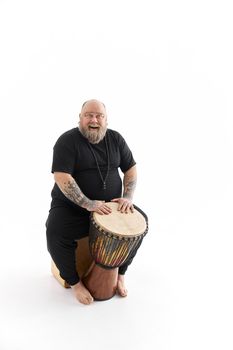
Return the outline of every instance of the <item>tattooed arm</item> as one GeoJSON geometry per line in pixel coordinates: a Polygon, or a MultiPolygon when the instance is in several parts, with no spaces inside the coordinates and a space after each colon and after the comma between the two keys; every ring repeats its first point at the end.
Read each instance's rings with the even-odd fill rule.
{"type": "Polygon", "coordinates": [[[124,173],[123,183],[124,187],[123,194],[123,198],[116,198],[111,201],[115,202],[119,202],[118,210],[122,212],[126,212],[127,213],[129,209],[133,212],[133,205],[132,203],[134,191],[136,187],[137,178],[137,174],[136,165],[134,165],[134,166],[124,173]]]}
{"type": "Polygon", "coordinates": [[[104,202],[96,200],[91,200],[85,196],[74,179],[70,174],[66,173],[59,172],[55,172],[54,174],[54,178],[56,183],[64,195],[70,200],[81,207],[86,209],[89,211],[95,211],[99,213],[100,214],[107,214],[111,212],[111,210],[104,202]]]}
{"type": "Polygon", "coordinates": [[[137,176],[136,165],[132,167],[127,171],[125,172],[123,180],[124,189],[123,193],[123,197],[128,199],[132,201],[134,192],[136,187],[137,176]]]}

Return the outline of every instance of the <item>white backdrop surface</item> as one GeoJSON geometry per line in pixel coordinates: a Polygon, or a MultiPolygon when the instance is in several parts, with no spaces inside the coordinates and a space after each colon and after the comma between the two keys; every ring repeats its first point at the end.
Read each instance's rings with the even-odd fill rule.
{"type": "Polygon", "coordinates": [[[0,260],[1,279],[0,300],[0,350],[62,349],[66,346],[79,346],[85,349],[156,349],[160,350],[207,349],[232,349],[233,303],[232,266],[233,152],[232,84],[233,78],[232,9],[231,1],[170,1],[92,1],[52,1],[8,1],[0,0],[0,94],[1,136],[0,140],[1,160],[1,237],[0,260]],[[50,173],[53,145],[60,134],[76,126],[81,103],[90,98],[98,98],[106,104],[109,118],[109,127],[118,130],[126,139],[137,161],[139,177],[135,201],[149,216],[150,229],[136,258],[127,275],[129,295],[126,299],[115,298],[110,301],[83,307],[74,300],[70,290],[63,290],[50,275],[50,257],[46,250],[45,221],[48,214],[53,177],[50,173]]]}

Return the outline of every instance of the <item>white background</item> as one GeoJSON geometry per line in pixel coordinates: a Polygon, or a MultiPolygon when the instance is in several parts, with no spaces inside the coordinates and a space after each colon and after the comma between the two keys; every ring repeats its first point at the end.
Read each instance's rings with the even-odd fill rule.
{"type": "Polygon", "coordinates": [[[232,101],[233,87],[233,52],[232,35],[233,29],[231,1],[198,0],[194,1],[171,0],[149,1],[66,0],[14,1],[0,0],[0,60],[1,170],[0,321],[1,327],[0,350],[55,349],[73,348],[92,349],[155,349],[159,350],[208,349],[232,349],[233,304],[232,253],[233,137],[232,101]],[[129,295],[126,299],[117,298],[85,307],[76,302],[71,292],[60,287],[50,274],[50,258],[46,250],[45,229],[44,224],[48,213],[53,179],[51,173],[52,147],[61,133],[76,126],[81,103],[90,98],[98,98],[106,104],[109,117],[109,127],[118,130],[126,139],[138,164],[139,178],[135,201],[149,216],[150,229],[127,276],[129,295]]]}

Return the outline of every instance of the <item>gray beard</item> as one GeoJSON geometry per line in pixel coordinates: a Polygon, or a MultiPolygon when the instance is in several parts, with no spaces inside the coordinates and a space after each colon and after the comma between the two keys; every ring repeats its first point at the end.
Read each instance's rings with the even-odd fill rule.
{"type": "Polygon", "coordinates": [[[103,127],[100,127],[98,131],[92,131],[87,128],[83,128],[83,127],[79,125],[79,129],[82,134],[85,138],[87,138],[90,143],[95,144],[99,143],[104,137],[106,133],[107,129],[107,126],[103,127]]]}

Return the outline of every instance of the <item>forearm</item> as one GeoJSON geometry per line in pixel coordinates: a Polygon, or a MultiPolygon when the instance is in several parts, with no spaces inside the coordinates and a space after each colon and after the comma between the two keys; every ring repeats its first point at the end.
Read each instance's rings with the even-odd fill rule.
{"type": "Polygon", "coordinates": [[[133,199],[133,195],[136,187],[137,177],[137,175],[136,166],[132,166],[127,172],[125,172],[123,180],[124,189],[123,192],[123,197],[128,199],[131,200],[133,199]]]}
{"type": "Polygon", "coordinates": [[[54,174],[54,178],[56,183],[64,195],[70,200],[74,203],[82,207],[90,210],[90,206],[91,206],[93,201],[86,197],[83,193],[74,179],[70,174],[66,173],[55,172],[54,174]]]}

